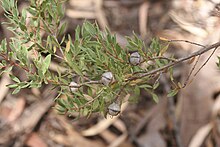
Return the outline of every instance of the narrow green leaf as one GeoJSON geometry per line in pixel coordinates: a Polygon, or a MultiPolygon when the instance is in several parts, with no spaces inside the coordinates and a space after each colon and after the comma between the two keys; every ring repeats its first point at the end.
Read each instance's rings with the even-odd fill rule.
{"type": "Polygon", "coordinates": [[[95,110],[99,107],[99,100],[96,100],[93,102],[92,109],[95,110]]]}
{"type": "Polygon", "coordinates": [[[6,39],[3,39],[1,42],[0,52],[1,52],[5,53],[7,50],[7,43],[6,39]]]}
{"type": "Polygon", "coordinates": [[[173,67],[169,68],[170,78],[171,81],[174,81],[173,72],[173,68],[171,68],[173,67]]]}
{"type": "Polygon", "coordinates": [[[56,109],[60,114],[65,114],[66,110],[66,108],[59,106],[57,106],[56,109]]]}
{"type": "Polygon", "coordinates": [[[179,81],[177,84],[179,89],[181,89],[183,86],[179,81]]]}
{"type": "Polygon", "coordinates": [[[168,48],[169,48],[169,44],[167,44],[167,45],[163,47],[160,51],[160,56],[163,56],[164,52],[165,54],[168,48]]]}
{"type": "Polygon", "coordinates": [[[140,88],[136,85],[134,89],[134,94],[136,95],[140,95],[140,88]]]}
{"type": "Polygon", "coordinates": [[[4,66],[1,62],[0,64],[0,68],[1,70],[4,66]]]}
{"type": "Polygon", "coordinates": [[[155,82],[157,83],[154,83],[153,88],[154,90],[157,89],[160,83],[159,82],[155,82]]]}
{"type": "Polygon", "coordinates": [[[6,86],[9,88],[14,88],[18,87],[18,84],[11,84],[6,86]]]}
{"type": "Polygon", "coordinates": [[[20,83],[20,80],[16,77],[15,76],[10,74],[11,75],[9,75],[12,80],[17,83],[20,83]]]}
{"type": "Polygon", "coordinates": [[[151,93],[153,99],[157,104],[159,102],[159,98],[158,97],[155,93],[151,93]]]}
{"type": "Polygon", "coordinates": [[[57,39],[58,38],[54,38],[56,37],[51,35],[51,37],[50,37],[52,42],[57,46],[55,47],[61,47],[57,39]]]}
{"type": "Polygon", "coordinates": [[[61,107],[66,108],[65,101],[65,100],[61,98],[56,100],[58,101],[57,102],[61,107]]]}
{"type": "Polygon", "coordinates": [[[83,110],[82,108],[82,114],[83,116],[87,116],[89,112],[88,108],[84,108],[83,110]]]}
{"type": "Polygon", "coordinates": [[[178,89],[174,89],[170,91],[169,92],[167,95],[167,97],[172,97],[174,96],[178,93],[178,89]]]}
{"type": "Polygon", "coordinates": [[[92,35],[96,34],[96,30],[94,26],[94,24],[93,26],[90,22],[86,22],[82,25],[84,26],[86,31],[90,33],[92,35]]]}
{"type": "Polygon", "coordinates": [[[67,98],[68,102],[70,108],[73,108],[74,107],[74,103],[73,98],[72,98],[68,96],[67,98]]]}
{"type": "Polygon", "coordinates": [[[147,88],[151,89],[153,87],[151,85],[145,84],[144,85],[140,85],[137,87],[142,88],[147,88]]]}
{"type": "Polygon", "coordinates": [[[21,89],[26,88],[30,85],[30,83],[22,82],[20,83],[19,84],[19,85],[21,89]]]}
{"type": "Polygon", "coordinates": [[[24,24],[20,23],[19,22],[19,26],[22,31],[26,31],[27,29],[27,28],[24,24]]]}
{"type": "Polygon", "coordinates": [[[17,94],[21,89],[22,88],[18,87],[11,93],[13,94],[17,94]]]}
{"type": "Polygon", "coordinates": [[[68,53],[70,49],[71,41],[70,39],[66,44],[66,47],[65,52],[67,52],[68,53]]]}
{"type": "Polygon", "coordinates": [[[60,19],[64,16],[65,12],[64,8],[62,4],[62,2],[59,2],[57,6],[57,11],[60,18],[60,19]]]}
{"type": "Polygon", "coordinates": [[[49,67],[51,60],[51,54],[49,54],[49,56],[48,54],[44,60],[42,67],[43,76],[45,74],[49,67]]]}
{"type": "Polygon", "coordinates": [[[58,34],[58,36],[62,35],[65,31],[66,29],[67,23],[63,23],[60,28],[58,34]]]}
{"type": "Polygon", "coordinates": [[[77,73],[76,74],[80,75],[84,75],[83,74],[77,64],[78,63],[72,62],[73,67],[72,65],[73,70],[77,73]]]}
{"type": "Polygon", "coordinates": [[[75,39],[78,40],[80,39],[80,27],[78,25],[75,30],[75,39]]]}

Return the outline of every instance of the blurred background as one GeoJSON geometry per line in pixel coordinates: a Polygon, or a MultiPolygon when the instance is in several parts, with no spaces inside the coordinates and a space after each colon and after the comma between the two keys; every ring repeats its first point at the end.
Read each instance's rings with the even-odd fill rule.
{"type": "MultiPolygon", "coordinates": [[[[4,86],[11,82],[7,74],[3,74],[0,78],[0,146],[5,147],[9,146],[18,147],[26,146],[35,147],[141,147],[220,147],[220,71],[216,65],[218,60],[217,56],[220,56],[219,51],[216,51],[207,64],[202,68],[197,76],[192,76],[186,87],[179,92],[177,96],[170,98],[165,97],[170,89],[169,83],[165,80],[161,80],[161,84],[158,91],[160,101],[156,104],[148,93],[141,91],[139,99],[135,102],[126,104],[119,116],[112,118],[105,119],[100,115],[93,115],[88,118],[80,118],[76,120],[74,116],[70,117],[59,115],[53,108],[55,104],[53,100],[57,91],[51,91],[46,85],[39,89],[26,89],[15,95],[11,95],[11,90],[4,86]]],[[[148,46],[153,37],[162,37],[170,39],[180,39],[187,40],[199,43],[203,45],[210,45],[216,42],[220,41],[220,0],[68,0],[65,6],[65,16],[62,21],[68,22],[66,33],[74,36],[74,30],[77,25],[81,25],[86,20],[93,22],[97,22],[101,29],[108,27],[111,31],[117,35],[118,42],[123,46],[126,46],[126,41],[124,36],[130,36],[134,31],[148,46]]],[[[189,44],[181,42],[182,43],[173,43],[169,49],[169,53],[175,55],[175,57],[182,57],[198,50],[200,48],[189,44]]],[[[194,64],[183,63],[174,67],[174,77],[176,81],[185,82],[194,64]]],[[[4,38],[9,38],[13,35],[7,30],[7,26],[0,24],[0,41],[4,38]]],[[[212,53],[212,51],[206,53],[199,58],[195,72],[205,63],[212,53]]],[[[22,0],[18,0],[18,7],[21,10],[28,5],[28,1],[22,0]]],[[[0,8],[0,22],[6,21],[2,8],[0,8]]],[[[15,69],[13,72],[21,77],[24,76],[20,71],[15,69]]],[[[53,62],[55,67],[57,63],[53,62]]]]}

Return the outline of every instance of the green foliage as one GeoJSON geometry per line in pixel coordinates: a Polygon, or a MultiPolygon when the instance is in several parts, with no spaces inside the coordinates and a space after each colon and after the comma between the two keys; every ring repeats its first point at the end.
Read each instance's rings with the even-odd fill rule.
{"type": "Polygon", "coordinates": [[[218,62],[216,63],[219,69],[220,69],[220,57],[218,55],[218,62]]]}
{"type": "MultiPolygon", "coordinates": [[[[64,15],[63,5],[64,1],[60,0],[52,0],[40,1],[30,0],[30,6],[24,9],[20,12],[18,11],[16,1],[12,0],[2,0],[2,6],[8,19],[7,25],[9,30],[13,32],[15,36],[6,41],[5,39],[1,41],[0,51],[1,63],[0,61],[1,73],[10,70],[14,67],[18,67],[27,73],[27,81],[21,81],[14,75],[9,75],[14,83],[7,86],[14,89],[13,94],[18,93],[22,88],[41,87],[41,85],[50,83],[59,88],[59,93],[56,99],[57,104],[56,109],[62,114],[70,114],[78,112],[79,116],[89,116],[91,113],[98,112],[106,114],[108,110],[108,106],[115,101],[123,101],[123,97],[129,93],[134,93],[131,97],[139,97],[141,89],[145,89],[157,103],[160,100],[154,91],[159,87],[159,80],[161,72],[156,72],[145,76],[141,76],[145,73],[149,72],[173,62],[172,58],[167,58],[163,56],[167,50],[169,44],[167,43],[163,46],[160,44],[158,39],[153,39],[149,48],[145,46],[144,42],[138,38],[135,34],[131,37],[127,37],[128,44],[125,48],[121,47],[116,40],[116,35],[110,33],[108,29],[101,31],[96,23],[92,24],[86,21],[83,25],[76,27],[74,41],[70,35],[61,36],[65,33],[67,23],[61,23],[61,20],[64,15]],[[51,71],[50,66],[52,60],[55,59],[61,62],[57,63],[65,69],[65,71],[51,71]],[[141,61],[137,65],[133,65],[129,62],[131,57],[130,54],[138,51],[141,57],[138,61],[141,61]],[[102,74],[110,71],[113,76],[109,84],[103,84],[102,74]],[[75,87],[70,85],[73,80],[76,84],[75,87]],[[42,32],[46,32],[46,36],[42,37],[42,32]],[[60,42],[57,37],[63,37],[60,42]],[[7,41],[9,46],[7,49],[7,41]]],[[[176,91],[172,91],[169,96],[176,94],[176,91]]]]}

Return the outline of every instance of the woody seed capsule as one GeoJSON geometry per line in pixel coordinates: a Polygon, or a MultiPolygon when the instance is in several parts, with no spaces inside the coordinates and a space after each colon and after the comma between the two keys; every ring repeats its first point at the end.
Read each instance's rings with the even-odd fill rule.
{"type": "Polygon", "coordinates": [[[108,114],[112,116],[117,116],[121,111],[120,105],[117,103],[114,102],[108,106],[108,114]]]}
{"type": "Polygon", "coordinates": [[[141,57],[139,53],[137,52],[133,52],[132,54],[131,52],[130,59],[129,60],[132,65],[136,65],[140,64],[141,60],[141,57]]]}
{"type": "Polygon", "coordinates": [[[103,72],[101,79],[101,83],[107,86],[108,85],[113,81],[113,74],[110,72],[105,72],[104,74],[103,72]]]}
{"type": "Polygon", "coordinates": [[[76,92],[78,90],[79,86],[80,85],[75,82],[73,80],[69,85],[71,92],[76,92]]]}

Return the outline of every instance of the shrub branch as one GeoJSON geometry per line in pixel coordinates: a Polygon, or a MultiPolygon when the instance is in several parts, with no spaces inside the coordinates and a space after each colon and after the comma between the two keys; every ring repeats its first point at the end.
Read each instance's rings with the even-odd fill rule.
{"type": "Polygon", "coordinates": [[[201,55],[208,51],[213,49],[217,49],[220,45],[220,42],[218,42],[216,43],[206,47],[204,47],[200,50],[198,50],[198,51],[191,54],[185,57],[180,58],[175,61],[168,64],[164,66],[148,72],[138,75],[140,76],[135,76],[131,77],[126,81],[130,81],[142,78],[150,75],[155,74],[161,71],[168,69],[168,68],[180,63],[190,59],[197,56],[201,55]]]}

